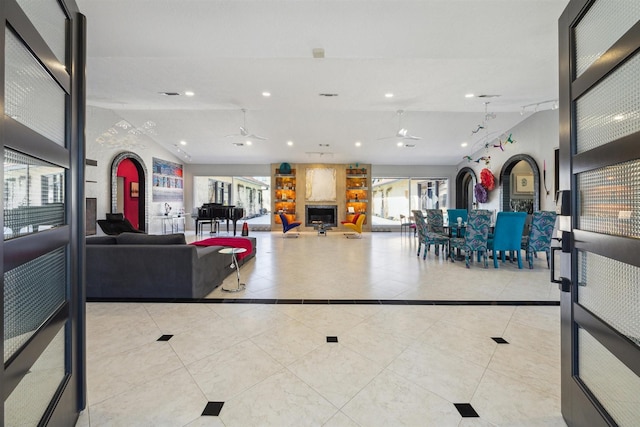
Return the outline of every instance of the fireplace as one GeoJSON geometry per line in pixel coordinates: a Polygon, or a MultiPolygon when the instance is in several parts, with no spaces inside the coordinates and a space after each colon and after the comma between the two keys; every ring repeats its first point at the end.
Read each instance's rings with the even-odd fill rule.
{"type": "Polygon", "coordinates": [[[337,227],[337,205],[306,205],[305,208],[305,226],[310,227],[314,225],[313,222],[316,221],[322,221],[325,225],[330,226],[337,227]]]}

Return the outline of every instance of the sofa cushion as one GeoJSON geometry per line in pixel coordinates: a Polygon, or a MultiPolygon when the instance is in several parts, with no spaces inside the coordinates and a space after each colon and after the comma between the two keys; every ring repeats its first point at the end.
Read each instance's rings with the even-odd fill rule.
{"type": "Polygon", "coordinates": [[[175,245],[186,244],[186,240],[184,234],[180,233],[161,235],[152,235],[124,232],[115,237],[117,244],[132,244],[143,245],[147,244],[152,245],[175,245]]]}
{"type": "Polygon", "coordinates": [[[89,245],[116,245],[117,243],[115,236],[105,235],[106,236],[101,236],[87,237],[86,240],[86,244],[89,245]]]}

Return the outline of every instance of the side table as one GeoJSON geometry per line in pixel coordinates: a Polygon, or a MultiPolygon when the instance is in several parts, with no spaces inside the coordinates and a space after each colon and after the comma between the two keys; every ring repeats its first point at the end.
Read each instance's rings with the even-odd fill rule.
{"type": "Polygon", "coordinates": [[[224,248],[219,251],[219,253],[228,254],[232,254],[232,269],[235,265],[236,270],[237,280],[237,284],[236,288],[227,288],[223,286],[221,290],[228,292],[237,292],[245,290],[246,285],[244,283],[240,283],[239,265],[237,261],[236,254],[243,253],[248,250],[244,248],[234,248],[228,247],[230,248],[224,248]]]}

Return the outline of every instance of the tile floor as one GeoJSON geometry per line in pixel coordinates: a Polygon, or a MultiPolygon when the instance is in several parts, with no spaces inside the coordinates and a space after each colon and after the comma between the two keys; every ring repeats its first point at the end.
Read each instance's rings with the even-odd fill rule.
{"type": "MultiPolygon", "coordinates": [[[[531,271],[506,262],[498,270],[481,268],[477,263],[467,270],[462,262],[452,263],[429,252],[426,260],[417,257],[414,238],[392,233],[365,233],[362,239],[347,239],[336,230],[323,237],[305,231],[300,238],[282,238],[280,233],[254,232],[258,240],[257,256],[241,268],[241,278],[247,289],[234,295],[217,289],[208,296],[215,299],[225,298],[227,302],[163,303],[87,303],[88,407],[81,415],[78,426],[421,426],[565,426],[560,413],[559,306],[536,305],[475,305],[479,301],[558,301],[559,293],[551,283],[543,254],[531,271]],[[454,404],[469,404],[479,417],[462,417],[454,404]],[[218,402],[219,415],[202,415],[209,402],[218,402]],[[417,305],[416,300],[440,301],[434,304],[417,305]],[[499,344],[491,338],[503,338],[509,343],[499,344]],[[368,304],[346,303],[366,299],[368,304]],[[296,303],[281,303],[283,299],[294,299],[296,303]]],[[[236,275],[229,275],[224,284],[233,284],[236,275]]]]}

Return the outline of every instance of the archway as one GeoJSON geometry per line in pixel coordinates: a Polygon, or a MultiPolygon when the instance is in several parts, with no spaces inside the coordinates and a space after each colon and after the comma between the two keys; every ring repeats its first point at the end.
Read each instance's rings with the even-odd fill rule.
{"type": "Polygon", "coordinates": [[[474,187],[477,182],[477,177],[473,169],[464,166],[458,173],[456,177],[456,203],[455,205],[456,209],[464,209],[471,210],[476,207],[474,196],[474,187]]]}
{"type": "Polygon", "coordinates": [[[522,204],[531,200],[531,206],[524,209],[521,208],[517,210],[525,210],[531,212],[540,210],[540,172],[537,163],[531,156],[524,154],[519,154],[511,157],[504,163],[500,173],[500,186],[501,190],[500,207],[501,211],[513,211],[512,206],[513,203],[522,204]],[[520,162],[525,162],[531,170],[533,191],[529,194],[528,192],[519,191],[519,185],[515,185],[515,176],[512,177],[512,172],[520,162]]]}
{"type": "MultiPolygon", "coordinates": [[[[111,170],[111,212],[114,213],[118,211],[118,170],[123,161],[126,164],[130,162],[137,172],[138,182],[138,186],[137,190],[138,194],[137,201],[137,220],[139,229],[143,231],[148,230],[148,208],[146,187],[147,177],[147,170],[142,158],[135,153],[131,152],[123,152],[116,155],[112,163],[111,170]]],[[[129,187],[124,190],[130,198],[135,189],[129,187]]]]}

